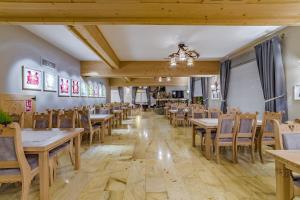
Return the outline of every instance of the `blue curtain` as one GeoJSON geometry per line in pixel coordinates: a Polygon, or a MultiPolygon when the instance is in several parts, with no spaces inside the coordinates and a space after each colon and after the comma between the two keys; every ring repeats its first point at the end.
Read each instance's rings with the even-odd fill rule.
{"type": "Polygon", "coordinates": [[[227,60],[221,63],[220,72],[220,86],[222,99],[221,106],[221,111],[224,113],[228,112],[227,111],[227,98],[229,87],[230,75],[231,65],[231,61],[229,60],[227,60]]]}
{"type": "Polygon", "coordinates": [[[118,87],[118,90],[121,104],[122,103],[124,103],[124,88],[122,87],[118,87]]]}
{"type": "Polygon", "coordinates": [[[209,78],[207,77],[201,77],[200,79],[201,83],[201,87],[203,100],[203,104],[207,110],[208,107],[209,93],[209,78]]]}
{"type": "Polygon", "coordinates": [[[134,105],[136,102],[136,96],[138,88],[139,87],[132,87],[132,104],[134,105]]]}
{"type": "Polygon", "coordinates": [[[190,77],[190,99],[192,104],[193,102],[195,88],[195,82],[196,78],[194,77],[190,77]]]}

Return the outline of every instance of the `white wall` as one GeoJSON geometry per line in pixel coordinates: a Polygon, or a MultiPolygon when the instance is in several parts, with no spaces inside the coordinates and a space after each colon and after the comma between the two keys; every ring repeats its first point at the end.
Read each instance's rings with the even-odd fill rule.
{"type": "Polygon", "coordinates": [[[240,65],[231,69],[230,81],[228,94],[228,98],[227,102],[229,107],[239,107],[242,112],[259,112],[260,116],[258,117],[261,118],[264,111],[264,99],[259,76],[257,64],[254,59],[252,62],[240,65]]]}
{"type": "MultiPolygon", "coordinates": [[[[0,76],[0,93],[24,94],[31,95],[35,95],[37,99],[36,106],[37,104],[37,111],[43,111],[47,108],[69,108],[80,105],[100,103],[106,102],[106,99],[102,98],[63,97],[58,97],[57,92],[26,91],[22,90],[22,66],[24,65],[29,67],[44,70],[40,67],[41,57],[46,58],[55,63],[56,62],[58,74],[64,76],[75,79],[80,79],[80,62],[76,59],[57,48],[26,30],[19,26],[2,25],[0,28],[0,67],[1,71],[0,76]]],[[[106,85],[108,97],[110,99],[108,90],[110,90],[108,82],[106,79],[90,79],[97,82],[102,82],[106,85]]]]}

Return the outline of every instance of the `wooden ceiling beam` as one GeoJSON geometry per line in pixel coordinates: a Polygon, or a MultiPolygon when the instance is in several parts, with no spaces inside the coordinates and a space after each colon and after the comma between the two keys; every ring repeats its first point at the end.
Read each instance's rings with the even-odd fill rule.
{"type": "Polygon", "coordinates": [[[4,0],[0,2],[0,23],[5,24],[33,24],[57,24],[80,25],[119,24],[178,24],[225,25],[300,25],[300,2],[295,0],[237,0],[233,1],[225,0],[164,0],[77,0],[42,0],[38,1],[30,0],[24,0],[20,1],[14,0],[4,0]]]}
{"type": "Polygon", "coordinates": [[[109,44],[100,30],[96,25],[85,25],[87,26],[82,25],[78,25],[76,26],[69,26],[69,28],[73,33],[93,50],[106,64],[112,68],[119,68],[119,60],[112,48],[111,48],[109,44]]]}
{"type": "Polygon", "coordinates": [[[219,69],[220,63],[217,61],[199,61],[195,62],[193,67],[188,67],[184,64],[178,64],[175,68],[171,68],[168,61],[120,61],[120,69],[112,69],[107,67],[103,62],[91,61],[81,61],[81,75],[84,76],[106,77],[121,78],[128,77],[126,78],[147,77],[158,77],[162,76],[179,77],[193,76],[202,75],[212,75],[219,74],[219,69]]]}
{"type": "Polygon", "coordinates": [[[187,86],[188,84],[189,79],[186,77],[174,77],[169,81],[165,81],[159,82],[157,78],[136,78],[128,82],[123,79],[119,78],[110,78],[109,81],[111,87],[115,87],[134,86],[187,86]]]}

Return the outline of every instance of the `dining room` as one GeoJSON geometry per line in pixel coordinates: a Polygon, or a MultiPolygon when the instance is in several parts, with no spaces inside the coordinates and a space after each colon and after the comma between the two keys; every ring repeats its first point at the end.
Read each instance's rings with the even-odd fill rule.
{"type": "Polygon", "coordinates": [[[264,1],[239,1],[181,0],[177,1],[131,0],[91,0],[17,1],[5,0],[0,3],[0,200],[97,200],[145,200],[157,199],[166,200],[209,200],[243,200],[281,200],[300,199],[300,28],[299,23],[300,3],[292,0],[264,1]]]}

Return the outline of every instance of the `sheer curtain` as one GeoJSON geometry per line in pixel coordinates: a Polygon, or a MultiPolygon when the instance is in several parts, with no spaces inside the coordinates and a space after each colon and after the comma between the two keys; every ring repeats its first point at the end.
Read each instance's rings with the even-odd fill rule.
{"type": "Polygon", "coordinates": [[[286,82],[285,73],[282,59],[281,44],[281,39],[277,36],[273,38],[255,46],[255,50],[257,63],[262,87],[264,95],[265,103],[265,111],[278,112],[282,112],[283,114],[282,120],[287,122],[288,118],[287,99],[286,82]]]}
{"type": "Polygon", "coordinates": [[[121,104],[122,103],[124,103],[124,88],[122,87],[118,87],[118,90],[121,104]]]}

